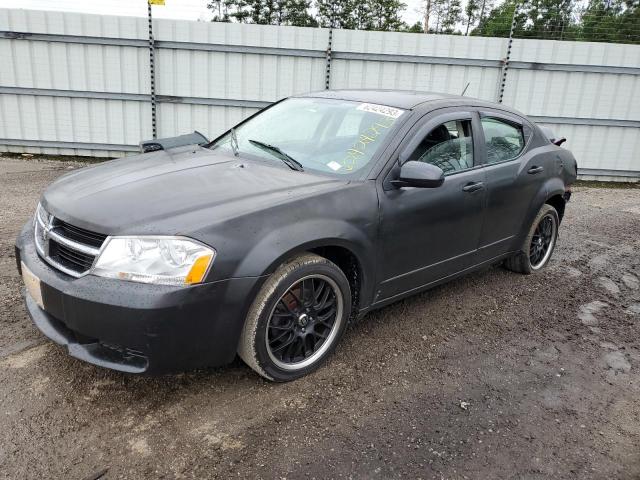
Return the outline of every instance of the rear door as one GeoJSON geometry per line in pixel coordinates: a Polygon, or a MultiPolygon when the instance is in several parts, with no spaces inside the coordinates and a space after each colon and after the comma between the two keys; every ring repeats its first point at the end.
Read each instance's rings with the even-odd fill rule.
{"type": "Polygon", "coordinates": [[[497,110],[483,109],[479,112],[482,132],[483,158],[485,177],[487,207],[481,235],[478,262],[486,261],[512,250],[524,217],[545,175],[543,165],[530,165],[526,158],[527,145],[533,133],[532,129],[522,118],[497,110]]]}
{"type": "Polygon", "coordinates": [[[477,116],[468,110],[446,109],[430,113],[417,122],[395,155],[394,168],[387,174],[379,195],[381,214],[380,238],[378,255],[379,275],[379,287],[374,301],[381,301],[424,286],[474,265],[481,229],[485,195],[484,184],[484,172],[477,153],[479,127],[477,116]],[[405,160],[423,161],[439,166],[445,173],[445,182],[438,188],[395,188],[388,182],[396,177],[399,169],[398,152],[406,154],[405,160]]]}

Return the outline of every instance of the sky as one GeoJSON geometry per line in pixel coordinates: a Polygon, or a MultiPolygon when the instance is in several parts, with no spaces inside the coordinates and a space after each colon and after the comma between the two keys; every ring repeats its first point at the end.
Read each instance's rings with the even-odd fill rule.
{"type": "MultiPolygon", "coordinates": [[[[43,10],[70,11],[108,15],[147,16],[147,0],[0,0],[0,8],[21,8],[43,10]]],[[[211,20],[212,13],[206,7],[208,0],[165,0],[166,6],[153,6],[153,17],[189,20],[211,20]]],[[[408,5],[403,14],[403,20],[410,24],[421,20],[421,15],[418,11],[423,0],[403,0],[408,5]]]]}

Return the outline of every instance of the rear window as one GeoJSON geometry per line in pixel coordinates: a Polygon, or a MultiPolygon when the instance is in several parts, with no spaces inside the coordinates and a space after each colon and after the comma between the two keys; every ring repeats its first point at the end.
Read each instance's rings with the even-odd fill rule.
{"type": "Polygon", "coordinates": [[[525,145],[525,138],[522,126],[495,118],[487,117],[481,119],[486,145],[488,163],[496,163],[511,160],[520,155],[525,145]]]}

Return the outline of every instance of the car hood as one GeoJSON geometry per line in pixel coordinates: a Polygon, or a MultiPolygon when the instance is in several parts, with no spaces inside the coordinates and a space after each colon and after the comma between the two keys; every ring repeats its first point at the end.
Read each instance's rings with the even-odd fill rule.
{"type": "Polygon", "coordinates": [[[72,172],[60,178],[48,187],[43,196],[42,205],[56,217],[80,227],[106,234],[185,234],[194,229],[236,216],[325,191],[345,185],[347,181],[310,173],[290,170],[282,164],[248,160],[220,154],[204,148],[191,147],[131,156],[72,172]]]}

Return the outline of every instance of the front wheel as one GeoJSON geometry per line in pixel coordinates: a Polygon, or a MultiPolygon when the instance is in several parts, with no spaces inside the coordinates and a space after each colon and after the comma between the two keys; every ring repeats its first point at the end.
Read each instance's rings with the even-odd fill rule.
{"type": "Polygon", "coordinates": [[[242,332],[238,353],[245,363],[265,378],[276,381],[290,381],[305,375],[316,369],[333,351],[342,336],[351,312],[351,294],[348,281],[343,272],[335,264],[324,258],[313,254],[302,254],[279,267],[264,284],[251,306],[242,332]]]}
{"type": "Polygon", "coordinates": [[[528,234],[519,252],[509,259],[505,260],[505,266],[510,270],[521,273],[529,274],[541,269],[547,264],[552,254],[556,244],[558,233],[559,219],[556,209],[550,205],[545,204],[540,210],[533,221],[528,234]]]}

